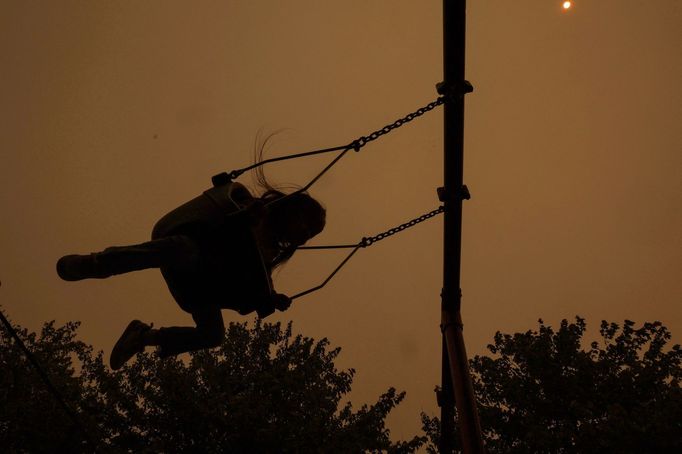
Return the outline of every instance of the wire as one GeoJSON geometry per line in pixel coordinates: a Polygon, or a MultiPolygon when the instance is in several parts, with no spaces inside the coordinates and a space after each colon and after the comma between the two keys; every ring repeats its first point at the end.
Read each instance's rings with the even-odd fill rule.
{"type": "Polygon", "coordinates": [[[258,162],[243,168],[231,171],[229,175],[231,179],[235,179],[245,172],[264,165],[270,163],[304,157],[310,156],[342,150],[348,148],[348,144],[344,146],[341,146],[311,151],[271,158],[258,162]]]}
{"type": "Polygon", "coordinates": [[[80,431],[85,441],[90,444],[93,448],[97,448],[97,444],[90,438],[89,434],[81,424],[75,412],[68,405],[61,394],[52,383],[47,375],[35,357],[26,346],[19,336],[12,325],[5,316],[0,308],[0,319],[4,325],[7,331],[15,341],[36,370],[49,391],[54,397],[73,423],[80,431]]]}

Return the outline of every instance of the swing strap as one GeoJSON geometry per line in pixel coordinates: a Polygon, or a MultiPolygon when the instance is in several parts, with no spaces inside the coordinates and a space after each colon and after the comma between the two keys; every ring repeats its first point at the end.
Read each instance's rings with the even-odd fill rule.
{"type": "Polygon", "coordinates": [[[350,259],[359,249],[368,247],[377,242],[427,220],[445,211],[445,206],[440,206],[438,208],[411,220],[371,237],[363,237],[360,242],[353,244],[335,245],[313,246],[301,246],[296,249],[329,249],[352,248],[352,250],[341,262],[327,278],[319,285],[294,295],[289,299],[293,300],[318,290],[325,286],[334,276],[350,259]]]}

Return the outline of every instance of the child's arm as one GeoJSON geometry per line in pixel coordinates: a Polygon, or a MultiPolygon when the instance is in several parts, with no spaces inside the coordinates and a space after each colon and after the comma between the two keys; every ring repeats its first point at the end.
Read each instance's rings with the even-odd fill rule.
{"type": "Polygon", "coordinates": [[[274,310],[284,311],[290,307],[291,303],[291,299],[287,295],[276,293],[274,293],[270,296],[269,301],[265,301],[255,310],[260,318],[264,318],[270,315],[276,311],[274,310]]]}

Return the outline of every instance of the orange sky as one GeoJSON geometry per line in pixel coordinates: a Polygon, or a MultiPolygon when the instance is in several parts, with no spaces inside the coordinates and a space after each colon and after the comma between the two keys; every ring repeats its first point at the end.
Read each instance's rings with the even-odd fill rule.
{"type": "MultiPolygon", "coordinates": [[[[0,231],[0,305],[15,322],[35,330],[46,320],[82,320],[81,339],[107,352],[128,321],[134,317],[161,326],[192,321],[173,302],[158,272],[151,270],[102,281],[64,283],[54,273],[55,260],[65,253],[83,253],[146,240],[157,218],[209,187],[211,174],[250,164],[255,134],[288,128],[275,138],[270,155],[347,143],[435,99],[434,85],[442,79],[441,2],[400,0],[327,2],[313,1],[181,1],[23,2],[4,0],[0,20],[0,207],[4,213],[0,231]]],[[[469,2],[467,77],[477,90],[466,98],[465,181],[473,195],[464,207],[462,274],[465,337],[469,354],[483,353],[496,330],[512,332],[534,328],[539,317],[552,324],[579,314],[595,329],[600,320],[663,321],[680,343],[682,284],[682,107],[680,39],[682,4],[677,0],[582,0],[565,14],[558,0],[481,0],[469,2]]],[[[344,350],[337,365],[358,369],[352,399],[357,405],[374,400],[390,385],[408,391],[408,397],[390,419],[395,439],[408,437],[419,430],[419,411],[437,412],[432,389],[440,380],[439,297],[442,276],[441,220],[434,220],[361,252],[328,286],[272,320],[294,320],[294,330],[315,338],[326,337],[344,350]]],[[[318,243],[357,241],[437,207],[436,187],[442,184],[442,111],[438,110],[347,157],[311,190],[328,208],[328,225],[318,243]]],[[[292,294],[322,281],[344,252],[300,252],[277,277],[277,289],[292,294]]],[[[266,173],[279,182],[305,183],[329,157],[270,166],[266,173]]],[[[226,321],[244,320],[235,313],[224,312],[226,321]]]]}

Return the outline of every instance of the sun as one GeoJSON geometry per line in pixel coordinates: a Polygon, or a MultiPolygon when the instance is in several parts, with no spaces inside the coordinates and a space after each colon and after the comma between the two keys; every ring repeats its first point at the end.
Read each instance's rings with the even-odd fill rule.
{"type": "Polygon", "coordinates": [[[572,6],[572,2],[567,0],[568,1],[564,1],[562,5],[563,9],[566,10],[570,9],[572,6]]]}

